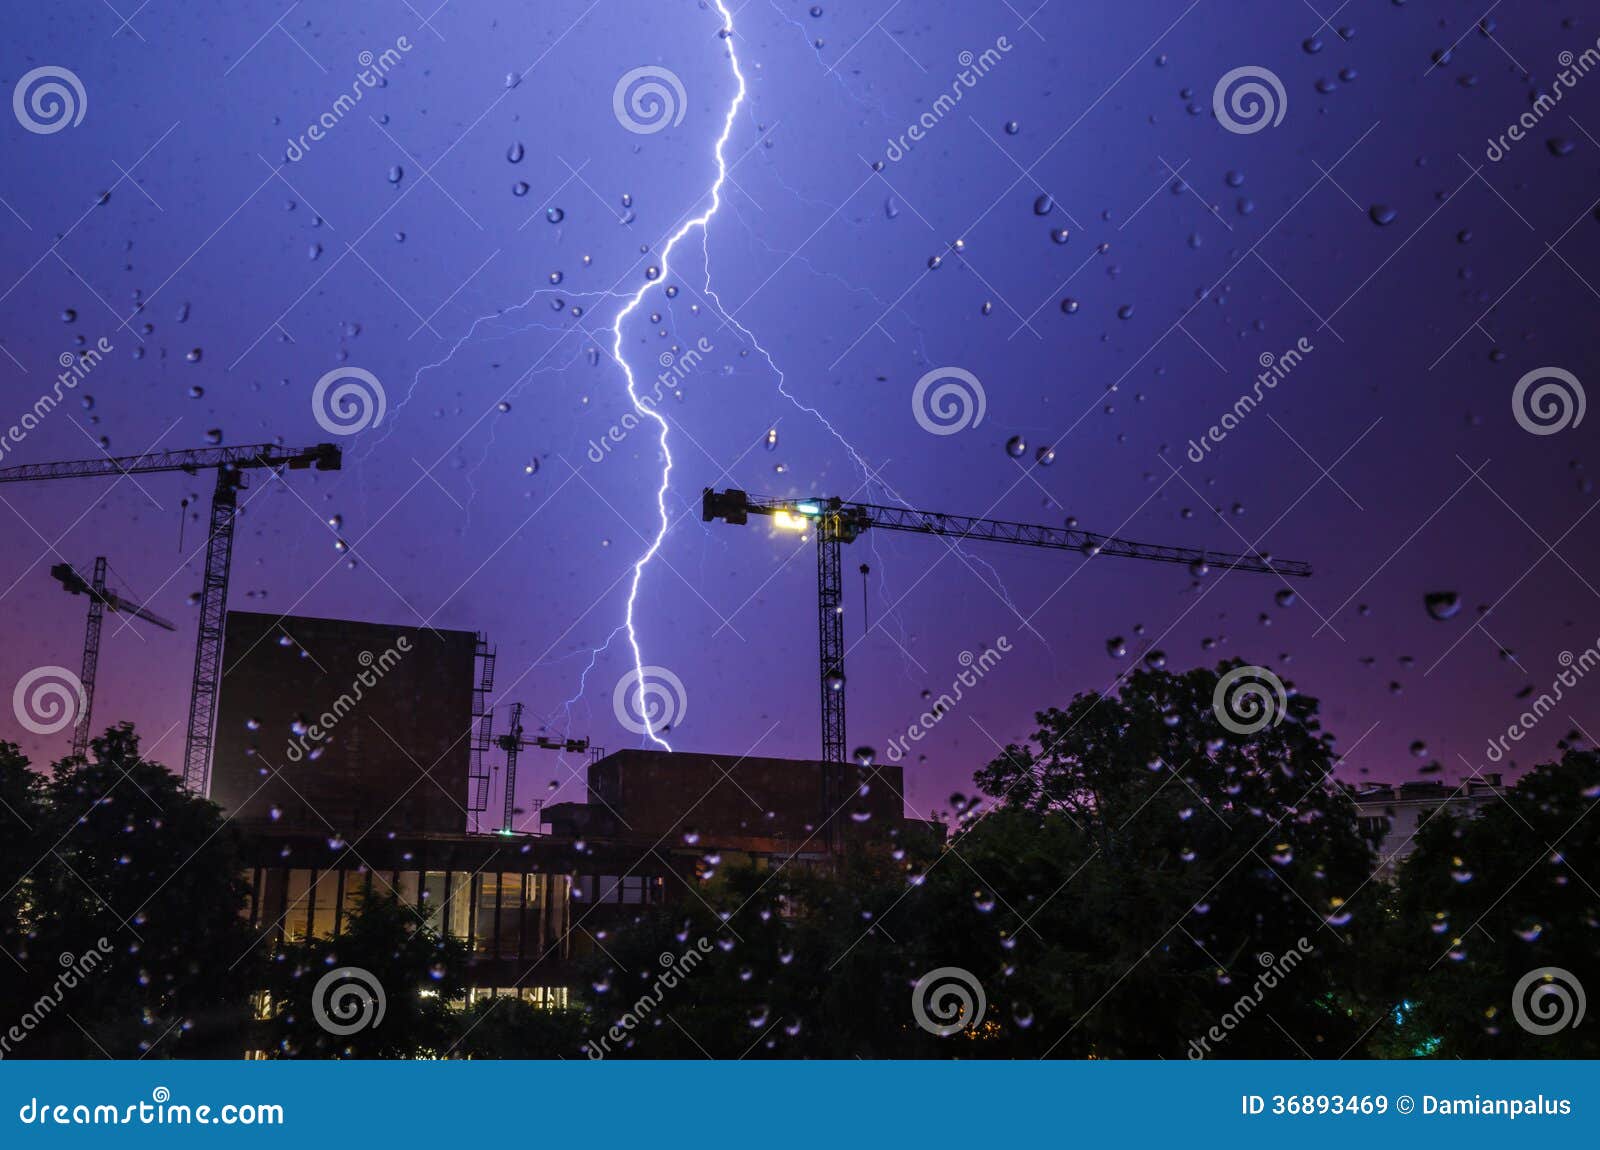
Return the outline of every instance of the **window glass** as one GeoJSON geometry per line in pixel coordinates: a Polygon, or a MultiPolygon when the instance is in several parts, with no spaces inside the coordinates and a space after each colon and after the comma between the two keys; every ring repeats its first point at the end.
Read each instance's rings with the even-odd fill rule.
{"type": "Polygon", "coordinates": [[[338,905],[338,894],[339,872],[335,870],[325,870],[318,873],[314,886],[312,932],[315,937],[328,938],[333,936],[338,905]]]}
{"type": "Polygon", "coordinates": [[[474,877],[476,910],[474,921],[474,949],[477,953],[494,954],[496,917],[499,891],[499,875],[495,873],[483,873],[474,877]]]}
{"type": "Polygon", "coordinates": [[[447,883],[447,873],[438,871],[429,871],[424,874],[420,890],[421,902],[426,918],[427,926],[436,933],[442,933],[448,892],[447,883]]]}
{"type": "Polygon", "coordinates": [[[287,893],[287,913],[284,920],[284,937],[286,941],[302,941],[306,935],[309,909],[308,902],[311,873],[309,869],[292,869],[289,873],[287,893]]]}
{"type": "Polygon", "coordinates": [[[418,905],[419,873],[415,871],[402,871],[397,876],[395,893],[401,902],[408,906],[414,907],[418,905]]]}
{"type": "Polygon", "coordinates": [[[446,933],[451,937],[460,940],[466,940],[468,933],[470,907],[469,898],[469,875],[464,872],[452,872],[449,877],[449,893],[445,916],[446,933]]]}

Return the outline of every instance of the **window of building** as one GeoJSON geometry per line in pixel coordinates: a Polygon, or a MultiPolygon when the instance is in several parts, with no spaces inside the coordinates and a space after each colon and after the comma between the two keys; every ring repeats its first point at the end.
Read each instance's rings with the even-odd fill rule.
{"type": "Polygon", "coordinates": [[[318,872],[313,888],[311,933],[318,938],[331,938],[334,934],[339,898],[340,871],[325,870],[318,872]]]}
{"type": "Polygon", "coordinates": [[[476,908],[473,925],[473,950],[481,954],[494,954],[496,947],[496,925],[500,883],[498,873],[485,873],[474,876],[475,902],[476,908]]]}
{"type": "Polygon", "coordinates": [[[370,873],[363,869],[346,871],[341,898],[339,931],[343,932],[347,928],[351,915],[357,910],[365,896],[371,878],[370,873]]]}
{"type": "Polygon", "coordinates": [[[520,873],[508,873],[500,874],[499,888],[500,892],[500,953],[502,957],[520,957],[524,912],[524,876],[520,873]]]}
{"type": "Polygon", "coordinates": [[[394,894],[404,904],[413,908],[419,905],[419,872],[413,871],[402,871],[397,874],[394,894]]]}
{"type": "Polygon", "coordinates": [[[420,892],[420,898],[427,926],[436,933],[443,933],[448,890],[446,872],[430,871],[423,874],[420,892]]]}
{"type": "Polygon", "coordinates": [[[306,937],[309,912],[309,895],[311,870],[297,868],[289,871],[286,895],[287,900],[284,921],[284,940],[292,942],[302,941],[306,937]]]}
{"type": "Polygon", "coordinates": [[[449,874],[449,892],[445,916],[446,933],[450,937],[460,940],[467,939],[469,930],[470,908],[470,901],[469,875],[460,871],[449,874]]]}

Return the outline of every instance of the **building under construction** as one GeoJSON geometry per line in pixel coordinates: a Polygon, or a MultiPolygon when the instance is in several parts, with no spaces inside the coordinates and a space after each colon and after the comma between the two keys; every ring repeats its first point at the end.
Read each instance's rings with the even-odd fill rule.
{"type": "Polygon", "coordinates": [[[391,893],[418,910],[435,929],[469,945],[472,998],[510,993],[541,1004],[564,1004],[575,966],[600,935],[646,907],[686,899],[722,867],[836,869],[859,846],[927,826],[905,818],[900,767],[626,749],[584,763],[585,801],[518,807],[516,780],[491,757],[515,764],[515,748],[586,749],[588,743],[522,739],[518,720],[509,739],[491,740],[486,694],[492,682],[493,655],[481,635],[354,622],[233,612],[227,618],[211,797],[247,832],[251,922],[278,938],[335,937],[366,892],[391,893]],[[497,777],[507,814],[503,824],[477,831],[497,777]]]}

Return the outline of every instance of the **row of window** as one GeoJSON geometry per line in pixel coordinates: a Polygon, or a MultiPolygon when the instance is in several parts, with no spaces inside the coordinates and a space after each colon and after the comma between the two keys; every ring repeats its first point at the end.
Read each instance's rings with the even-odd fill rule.
{"type": "Polygon", "coordinates": [[[284,941],[297,942],[309,938],[335,938],[368,891],[393,895],[419,912],[433,931],[468,943],[474,954],[502,958],[537,958],[564,939],[571,905],[660,903],[664,896],[664,881],[661,877],[593,875],[572,876],[522,872],[388,871],[264,867],[250,873],[252,896],[247,913],[252,924],[280,933],[284,941]]]}

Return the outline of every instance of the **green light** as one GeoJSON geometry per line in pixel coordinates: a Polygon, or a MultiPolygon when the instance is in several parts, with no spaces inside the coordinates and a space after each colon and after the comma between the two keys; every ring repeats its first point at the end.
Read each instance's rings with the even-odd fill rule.
{"type": "Polygon", "coordinates": [[[809,516],[818,516],[821,512],[821,507],[817,503],[811,502],[802,502],[795,505],[795,511],[799,514],[809,516]]]}

